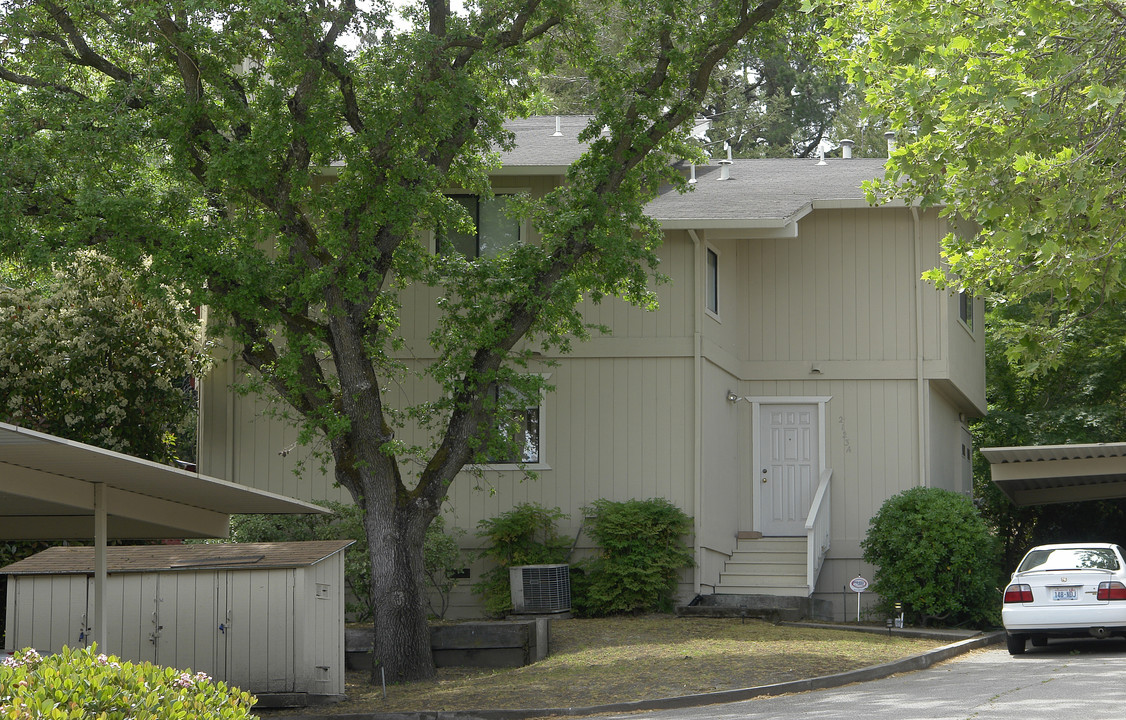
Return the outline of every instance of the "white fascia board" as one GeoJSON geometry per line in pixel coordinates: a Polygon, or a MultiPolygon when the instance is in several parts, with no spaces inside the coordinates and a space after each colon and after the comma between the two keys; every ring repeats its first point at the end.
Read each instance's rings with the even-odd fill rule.
{"type": "Polygon", "coordinates": [[[754,238],[758,239],[797,238],[797,222],[814,210],[811,204],[807,204],[787,217],[779,218],[687,218],[665,219],[655,218],[663,230],[707,230],[709,239],[739,239],[754,238]]]}

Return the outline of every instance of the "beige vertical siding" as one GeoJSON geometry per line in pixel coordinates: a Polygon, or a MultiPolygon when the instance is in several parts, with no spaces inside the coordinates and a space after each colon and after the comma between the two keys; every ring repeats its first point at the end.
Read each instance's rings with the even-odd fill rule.
{"type": "MultiPolygon", "coordinates": [[[[703,369],[703,393],[702,474],[698,531],[698,543],[703,547],[715,551],[729,553],[733,550],[736,531],[750,528],[749,524],[741,528],[741,519],[749,517],[750,507],[740,507],[746,484],[746,473],[740,458],[749,446],[748,437],[749,419],[745,403],[734,403],[726,401],[726,393],[739,387],[739,379],[715,364],[705,361],[703,369]]],[[[701,581],[711,583],[717,582],[718,574],[712,577],[705,568],[701,568],[701,581]]]]}
{"type": "Polygon", "coordinates": [[[740,276],[745,278],[737,316],[746,327],[741,355],[753,363],[813,359],[837,361],[906,360],[914,357],[913,279],[919,276],[912,269],[912,231],[907,210],[831,210],[816,212],[800,221],[798,238],[742,240],[736,243],[740,276]]]}
{"type": "Polygon", "coordinates": [[[929,406],[933,451],[931,455],[931,486],[961,493],[972,493],[972,487],[967,487],[963,482],[961,449],[962,429],[966,425],[961,421],[959,410],[941,394],[935,393],[931,396],[929,406]]]}

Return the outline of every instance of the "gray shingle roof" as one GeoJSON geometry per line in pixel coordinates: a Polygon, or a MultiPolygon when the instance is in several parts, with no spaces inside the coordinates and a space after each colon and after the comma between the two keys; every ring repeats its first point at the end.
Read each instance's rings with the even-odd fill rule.
{"type": "MultiPolygon", "coordinates": [[[[107,548],[107,573],[116,573],[233,568],[253,569],[303,567],[320,561],[352,544],[352,540],[327,540],[298,542],[114,546],[107,548]]],[[[0,569],[0,574],[22,575],[43,574],[89,574],[94,572],[94,547],[69,546],[51,548],[0,569]]]]}
{"type": "MultiPolygon", "coordinates": [[[[865,181],[883,176],[885,158],[830,159],[823,166],[815,159],[773,159],[735,160],[730,168],[730,179],[720,181],[720,165],[716,160],[696,168],[697,182],[692,192],[680,194],[666,187],[649,206],[646,213],[668,228],[747,227],[777,227],[796,220],[809,211],[814,203],[837,203],[851,207],[866,206],[861,184],[865,181]]],[[[561,136],[556,137],[556,116],[536,116],[509,122],[506,127],[514,133],[517,147],[501,154],[502,168],[499,174],[561,174],[587,148],[576,139],[590,121],[590,116],[562,116],[558,118],[561,136]]],[[[682,169],[687,176],[690,167],[686,165],[682,169]]]]}
{"type": "Polygon", "coordinates": [[[525,171],[539,167],[552,173],[560,172],[580,157],[587,145],[578,142],[578,136],[591,120],[591,116],[558,116],[561,136],[554,136],[556,129],[556,116],[535,116],[527,118],[514,120],[505,123],[505,128],[514,133],[516,145],[513,150],[501,153],[502,168],[525,171]]]}
{"type": "Polygon", "coordinates": [[[668,187],[648,206],[647,214],[669,226],[670,222],[685,226],[706,227],[708,223],[723,224],[742,222],[753,225],[769,221],[787,222],[798,219],[815,202],[836,202],[851,206],[866,206],[862,182],[883,176],[884,159],[833,159],[820,166],[817,159],[736,159],[730,167],[730,180],[720,180],[720,168],[715,162],[695,168],[697,181],[692,191],[682,194],[668,187]]]}

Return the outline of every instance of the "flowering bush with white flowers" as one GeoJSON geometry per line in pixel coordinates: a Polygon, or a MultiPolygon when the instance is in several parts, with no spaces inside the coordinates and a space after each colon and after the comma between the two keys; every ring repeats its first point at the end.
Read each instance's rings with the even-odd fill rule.
{"type": "Polygon", "coordinates": [[[212,679],[206,674],[156,666],[149,663],[130,663],[100,653],[94,648],[78,650],[64,648],[60,654],[42,657],[32,649],[22,650],[0,663],[0,720],[153,720],[249,720],[255,699],[252,695],[212,679]]]}
{"type": "Polygon", "coordinates": [[[206,357],[200,321],[186,302],[154,279],[128,275],[102,256],[85,252],[70,266],[56,268],[53,276],[25,277],[11,270],[0,275],[0,420],[157,461],[169,461],[175,454],[176,436],[195,432],[194,400],[184,389],[185,380],[204,372],[206,357]]]}

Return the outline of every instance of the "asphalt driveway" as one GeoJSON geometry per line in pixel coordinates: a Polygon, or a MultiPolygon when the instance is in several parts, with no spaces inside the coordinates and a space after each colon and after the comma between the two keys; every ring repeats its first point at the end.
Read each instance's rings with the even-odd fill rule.
{"type": "Polygon", "coordinates": [[[1032,648],[1023,656],[1013,658],[998,646],[970,653],[928,669],[825,690],[711,706],[647,713],[608,716],[629,720],[647,719],[676,720],[755,718],[818,719],[851,717],[860,720],[1029,720],[1045,718],[1121,719],[1126,702],[1126,640],[1105,640],[1055,641],[1046,648],[1032,648]]]}

